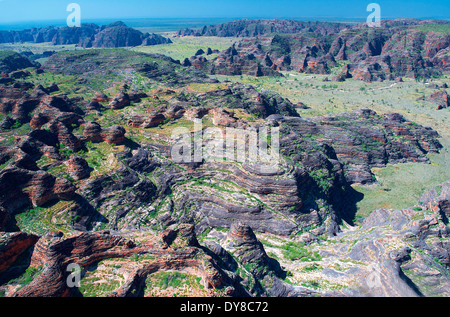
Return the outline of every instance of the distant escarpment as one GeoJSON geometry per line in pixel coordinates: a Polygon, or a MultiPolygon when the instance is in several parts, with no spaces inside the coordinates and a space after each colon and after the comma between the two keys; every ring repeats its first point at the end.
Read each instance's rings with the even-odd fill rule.
{"type": "Polygon", "coordinates": [[[169,44],[173,41],[156,34],[143,33],[127,26],[122,22],[116,22],[102,27],[95,24],[83,24],[79,27],[54,27],[36,28],[20,31],[0,31],[0,43],[14,43],[29,42],[38,43],[51,42],[55,45],[65,45],[74,44],[80,47],[89,48],[109,48],[147,45],[169,44]]]}
{"type": "Polygon", "coordinates": [[[185,29],[178,32],[178,36],[207,36],[230,37],[252,37],[274,33],[288,33],[315,32],[325,35],[337,33],[347,27],[347,25],[340,23],[318,22],[306,22],[290,20],[281,20],[277,19],[273,20],[261,20],[243,19],[222,24],[207,26],[197,30],[193,29],[185,29]]]}
{"type": "Polygon", "coordinates": [[[440,26],[445,28],[449,25],[449,21],[403,19],[383,21],[382,26],[378,28],[368,28],[366,24],[351,25],[328,23],[313,23],[308,27],[308,23],[280,20],[244,20],[216,26],[206,27],[200,31],[180,31],[179,35],[192,35],[239,36],[246,37],[224,51],[220,52],[219,56],[209,61],[204,56],[194,56],[185,63],[205,70],[211,74],[238,75],[245,74],[253,76],[280,76],[280,71],[295,71],[314,74],[334,74],[333,80],[342,81],[348,78],[354,78],[368,82],[399,79],[403,76],[418,79],[439,76],[448,71],[449,59],[450,33],[438,30],[440,26]],[[437,26],[435,32],[433,26],[437,26]]]}

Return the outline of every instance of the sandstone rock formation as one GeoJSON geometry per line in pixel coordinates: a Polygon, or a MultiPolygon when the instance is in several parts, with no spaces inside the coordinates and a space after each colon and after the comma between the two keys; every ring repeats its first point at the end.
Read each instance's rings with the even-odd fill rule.
{"type": "Polygon", "coordinates": [[[17,232],[15,233],[2,233],[0,236],[1,245],[0,243],[0,273],[2,273],[8,269],[14,262],[17,258],[29,248],[35,244],[40,238],[34,235],[21,232],[17,232]]]}
{"type": "Polygon", "coordinates": [[[333,79],[337,82],[351,77],[368,82],[390,80],[400,77],[408,77],[418,79],[437,76],[447,71],[449,38],[448,34],[420,30],[419,26],[427,24],[446,24],[446,21],[426,20],[386,20],[378,30],[369,30],[365,24],[352,25],[325,23],[312,23],[282,20],[241,20],[215,26],[205,27],[199,31],[185,30],[178,32],[179,36],[191,35],[198,36],[242,36],[251,38],[241,40],[228,49],[219,53],[219,56],[210,61],[198,56],[193,57],[183,65],[203,69],[212,74],[264,76],[280,76],[279,71],[296,71],[315,74],[331,74],[331,68],[338,66],[337,60],[348,61],[346,64],[347,70],[333,79]],[[333,42],[329,45],[328,38],[332,38],[333,42]]]}
{"type": "Polygon", "coordinates": [[[88,141],[95,142],[106,142],[110,144],[120,144],[124,142],[125,138],[126,131],[123,127],[119,126],[112,126],[104,129],[96,122],[88,122],[85,127],[83,134],[85,141],[90,142],[88,141]]]}
{"type": "Polygon", "coordinates": [[[109,105],[110,108],[113,109],[121,109],[130,105],[130,97],[127,93],[121,92],[115,96],[109,105]]]}
{"type": "Polygon", "coordinates": [[[75,156],[73,157],[64,163],[68,166],[68,168],[70,176],[76,180],[80,180],[82,179],[89,178],[91,169],[85,159],[75,156]]]}
{"type": "Polygon", "coordinates": [[[435,92],[426,98],[424,99],[426,100],[433,103],[437,105],[437,110],[442,110],[440,109],[448,108],[450,105],[450,100],[448,95],[446,91],[445,90],[442,90],[435,92]]]}
{"type": "Polygon", "coordinates": [[[0,74],[3,73],[9,73],[30,67],[35,67],[39,64],[35,64],[25,57],[19,54],[12,51],[2,51],[0,54],[0,74]]]}
{"type": "Polygon", "coordinates": [[[188,29],[181,30],[178,32],[178,36],[208,36],[231,37],[254,37],[260,35],[264,35],[268,33],[288,33],[311,32],[316,32],[324,34],[323,35],[336,33],[347,27],[345,24],[335,23],[311,22],[305,22],[290,20],[258,20],[242,19],[233,22],[210,26],[206,26],[198,30],[188,29]]]}
{"type": "Polygon", "coordinates": [[[43,171],[37,171],[35,172],[18,168],[9,168],[0,171],[0,185],[2,190],[2,194],[0,204],[8,211],[12,212],[19,208],[29,206],[41,206],[53,200],[72,200],[75,196],[75,186],[65,179],[57,179],[54,176],[43,171]]]}
{"type": "Polygon", "coordinates": [[[32,42],[36,43],[51,42],[55,45],[66,45],[75,44],[81,47],[90,48],[109,48],[147,45],[170,44],[172,41],[157,34],[143,33],[127,26],[124,23],[119,21],[108,25],[100,26],[93,24],[82,24],[80,28],[62,27],[52,27],[36,28],[20,31],[0,31],[0,43],[32,42]]]}
{"type": "MultiPolygon", "coordinates": [[[[362,197],[351,185],[377,182],[370,169],[388,164],[412,162],[429,163],[426,153],[438,153],[442,148],[437,131],[419,125],[396,113],[381,114],[365,109],[334,115],[303,118],[296,111],[305,104],[295,104],[275,93],[246,84],[214,81],[194,68],[205,60],[192,59],[192,66],[187,68],[169,58],[120,50],[89,50],[53,55],[44,67],[48,72],[79,77],[76,84],[87,90],[70,90],[71,97],[67,97],[67,85],[58,83],[47,87],[39,85],[31,75],[0,84],[0,111],[3,115],[0,151],[0,294],[7,296],[115,296],[120,297],[174,295],[182,288],[200,296],[349,296],[370,295],[387,296],[448,295],[447,273],[450,262],[448,241],[448,183],[427,192],[417,206],[400,210],[379,209],[362,221],[355,220],[356,204],[362,197]],[[211,127],[223,137],[229,137],[226,127],[254,132],[266,127],[278,127],[280,131],[280,159],[266,156],[240,161],[238,156],[220,160],[208,160],[215,156],[210,147],[219,143],[207,131],[211,127]],[[187,128],[186,140],[205,137],[201,149],[205,155],[198,161],[176,161],[172,152],[183,137],[171,137],[172,130],[179,127],[187,128]],[[93,85],[100,76],[110,76],[114,71],[131,77],[137,74],[157,89],[139,90],[130,80],[93,85]],[[70,263],[81,266],[81,287],[72,289],[67,283],[70,263]],[[154,281],[171,281],[179,278],[185,286],[178,289],[154,281]],[[195,119],[204,119],[205,127],[199,131],[192,130],[195,119]]],[[[294,48],[288,38],[270,36],[259,41],[272,44],[270,55],[261,47],[241,55],[237,51],[253,50],[253,43],[235,45],[227,54],[251,61],[261,58],[267,70],[277,72],[298,62],[305,72],[324,71],[336,62],[335,54],[322,54],[328,47],[310,46],[299,61],[288,56],[294,48]]],[[[361,48],[371,76],[380,70],[372,69],[371,59],[379,53],[382,41],[377,37],[361,48]]],[[[343,57],[350,58],[343,48],[344,39],[333,47],[343,57]]],[[[352,75],[352,65],[341,73],[346,78],[352,75]]],[[[269,138],[262,141],[270,148],[274,145],[269,138]]],[[[441,44],[428,48],[431,55],[441,44]]]]}
{"type": "MultiPolygon", "coordinates": [[[[167,86],[172,87],[181,86],[191,83],[213,83],[218,81],[212,79],[202,72],[194,69],[179,68],[180,62],[166,56],[155,54],[146,54],[123,49],[109,50],[98,49],[100,50],[90,50],[88,54],[82,50],[75,51],[65,54],[54,54],[46,63],[43,67],[43,70],[59,74],[70,75],[75,76],[84,82],[87,89],[91,88],[85,84],[93,81],[98,84],[100,82],[103,84],[102,91],[109,89],[108,82],[103,80],[105,77],[118,76],[118,71],[121,70],[126,73],[133,69],[150,80],[158,82],[164,81],[167,86]]],[[[99,95],[97,99],[94,95],[93,101],[105,102],[104,95],[99,95]]],[[[98,88],[92,93],[99,93],[98,88]]]]}

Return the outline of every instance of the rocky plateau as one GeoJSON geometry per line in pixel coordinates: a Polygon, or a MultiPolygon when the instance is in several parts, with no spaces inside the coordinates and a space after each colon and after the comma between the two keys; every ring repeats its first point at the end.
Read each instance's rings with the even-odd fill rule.
{"type": "MultiPolygon", "coordinates": [[[[448,218],[450,214],[450,181],[426,190],[414,206],[402,209],[377,208],[362,219],[356,218],[357,204],[365,197],[356,187],[378,185],[374,170],[408,163],[431,164],[430,157],[447,150],[438,130],[413,122],[400,113],[373,110],[366,108],[334,114],[303,117],[302,107],[278,93],[250,84],[212,79],[213,74],[279,77],[285,70],[314,74],[336,74],[334,80],[359,79],[367,82],[405,77],[424,78],[447,72],[449,36],[416,28],[427,24],[447,24],[442,21],[397,20],[385,21],[381,29],[368,29],[361,25],[348,26],[340,23],[299,22],[284,20],[245,20],[177,33],[181,36],[243,37],[240,41],[222,52],[203,51],[182,62],[162,55],[141,53],[115,47],[162,44],[165,39],[136,31],[119,22],[108,26],[85,25],[77,31],[53,27],[16,32],[0,32],[0,41],[50,42],[93,49],[57,52],[40,66],[20,54],[0,52],[0,292],[0,297],[153,297],[161,296],[254,297],[450,296],[450,252],[448,218]],[[255,157],[250,141],[251,136],[266,129],[279,132],[279,144],[273,132],[260,143],[271,150],[279,146],[279,155],[255,157]],[[232,139],[232,149],[243,147],[239,153],[217,158],[213,149],[223,148],[232,139]],[[182,154],[201,153],[201,160],[178,161],[175,157],[180,145],[188,149],[182,154]],[[80,285],[74,286],[69,283],[74,268],[80,268],[80,285]]],[[[442,114],[449,109],[446,87],[436,86],[419,100],[433,102],[442,114]]]]}

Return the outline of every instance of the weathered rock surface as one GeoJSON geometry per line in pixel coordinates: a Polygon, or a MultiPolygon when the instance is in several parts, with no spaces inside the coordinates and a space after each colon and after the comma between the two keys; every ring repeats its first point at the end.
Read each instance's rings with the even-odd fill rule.
{"type": "MultiPolygon", "coordinates": [[[[140,293],[147,276],[159,271],[186,269],[201,277],[204,284],[211,292],[227,283],[227,276],[219,268],[213,259],[196,246],[192,246],[188,243],[179,244],[174,250],[164,242],[166,235],[145,240],[137,244],[126,238],[105,231],[97,233],[82,233],[63,238],[62,232],[53,232],[42,237],[36,245],[32,254],[30,266],[39,269],[39,274],[27,285],[12,292],[7,296],[20,297],[49,297],[71,296],[76,294],[76,289],[70,288],[67,283],[69,275],[68,266],[75,264],[80,266],[84,269],[95,263],[105,259],[126,259],[132,256],[151,254],[154,260],[141,263],[132,262],[126,267],[128,277],[120,287],[109,294],[113,296],[126,297],[135,296],[140,293]]],[[[184,235],[188,227],[179,228],[174,235],[184,235]]]]}
{"type": "Polygon", "coordinates": [[[109,105],[110,108],[113,109],[121,109],[126,107],[130,105],[130,97],[127,93],[121,92],[122,93],[118,93],[113,99],[109,105]]]}
{"type": "Polygon", "coordinates": [[[85,159],[84,159],[80,157],[77,156],[73,157],[64,163],[68,166],[68,169],[70,176],[76,180],[80,180],[82,179],[89,178],[91,170],[91,169],[85,159]]]}
{"type": "MultiPolygon", "coordinates": [[[[275,93],[238,83],[219,83],[198,74],[194,67],[187,68],[168,58],[119,50],[90,50],[51,56],[47,71],[80,76],[80,85],[89,86],[89,76],[102,76],[112,71],[131,77],[137,72],[153,85],[164,83],[164,87],[143,93],[127,81],[118,86],[96,87],[87,95],[93,99],[70,98],[57,91],[65,85],[33,86],[19,79],[0,85],[0,110],[5,116],[1,134],[10,137],[0,148],[0,229],[8,232],[0,245],[13,255],[4,265],[5,276],[0,276],[0,293],[9,296],[75,296],[81,294],[67,286],[68,264],[80,264],[86,284],[93,273],[99,284],[105,279],[115,281],[105,296],[140,296],[156,286],[149,281],[163,273],[177,271],[194,276],[203,296],[341,296],[364,295],[392,296],[448,295],[448,269],[450,262],[448,239],[448,183],[429,192],[415,208],[395,211],[381,209],[373,213],[360,225],[354,223],[357,202],[362,196],[349,185],[356,183],[369,184],[375,181],[370,169],[391,163],[428,162],[425,154],[441,150],[437,132],[409,121],[399,114],[379,114],[369,109],[307,119],[301,118],[295,109],[306,105],[295,104],[275,93]],[[245,161],[227,155],[227,160],[209,161],[214,155],[207,147],[218,143],[206,132],[213,127],[224,137],[225,127],[246,129],[253,132],[265,127],[280,127],[281,161],[268,157],[245,161]],[[204,130],[188,133],[193,140],[205,132],[205,158],[197,162],[177,162],[171,155],[178,138],[167,136],[173,127],[185,127],[190,131],[192,121],[203,118],[208,122],[204,130]],[[312,272],[314,279],[329,279],[337,284],[302,283],[297,279],[312,272]],[[21,264],[13,263],[15,255],[21,255],[21,264]],[[41,236],[21,233],[23,228],[41,236]],[[423,284],[415,275],[427,278],[423,284]],[[33,271],[33,278],[22,280],[33,271]],[[18,130],[19,124],[31,124],[18,130]],[[126,64],[132,55],[133,65],[126,64]],[[439,287],[425,288],[430,283],[439,287]],[[110,97],[96,91],[106,91],[110,97]]],[[[248,61],[261,60],[267,69],[278,72],[296,63],[306,72],[326,72],[339,59],[319,42],[306,49],[301,59],[295,60],[288,52],[296,48],[284,37],[268,36],[257,40],[272,45],[270,54],[250,43],[237,45],[226,53],[248,61]]],[[[371,64],[384,45],[381,36],[349,45],[344,39],[334,44],[333,51],[342,58],[360,58],[341,47],[360,47],[367,64],[361,69],[361,76],[383,76],[371,64]]],[[[428,47],[430,56],[439,51],[444,42],[430,36],[428,47]]],[[[191,63],[196,67],[205,61],[200,56],[191,63]]],[[[344,77],[351,77],[352,66],[347,66],[344,77]]],[[[306,34],[295,35],[299,42],[306,34]]]]}
{"type": "Polygon", "coordinates": [[[0,197],[0,205],[4,207],[7,211],[12,212],[19,208],[29,206],[41,206],[53,200],[73,200],[76,188],[70,182],[65,179],[58,179],[52,175],[42,171],[33,171],[17,168],[7,168],[0,171],[0,186],[2,193],[0,197]]]}
{"type": "MultiPolygon", "coordinates": [[[[365,219],[361,227],[353,231],[347,231],[338,236],[345,240],[360,236],[359,240],[347,255],[353,260],[365,262],[368,266],[355,269],[352,274],[361,281],[361,291],[366,296],[412,297],[423,296],[448,296],[450,289],[450,282],[448,278],[448,254],[449,247],[448,243],[439,241],[441,239],[446,240],[450,232],[445,224],[445,220],[439,212],[436,205],[432,203],[425,209],[387,210],[383,209],[375,211],[365,219]],[[433,285],[439,287],[429,287],[433,285]]],[[[337,250],[344,250],[337,246],[337,250]]]]}
{"type": "Polygon", "coordinates": [[[242,51],[238,52],[237,48],[233,45],[233,46],[219,53],[219,55],[214,60],[210,62],[204,57],[194,56],[189,59],[189,63],[185,63],[185,65],[204,70],[205,71],[210,74],[233,75],[242,75],[244,74],[257,77],[264,76],[282,76],[280,73],[266,65],[261,64],[255,57],[255,52],[246,52],[242,51]]]}
{"type": "Polygon", "coordinates": [[[450,100],[448,95],[446,91],[445,90],[441,90],[433,93],[429,96],[424,99],[428,101],[437,105],[437,110],[439,110],[447,108],[450,106],[450,100]]]}
{"type": "MultiPolygon", "coordinates": [[[[180,63],[167,56],[135,52],[123,49],[112,50],[100,49],[87,51],[81,50],[73,51],[67,54],[55,54],[43,65],[44,70],[60,74],[73,75],[88,83],[93,80],[102,81],[105,77],[118,76],[118,72],[128,73],[132,69],[138,72],[145,77],[151,80],[159,82],[164,81],[165,85],[172,87],[177,87],[193,83],[212,83],[217,81],[209,77],[202,72],[196,69],[179,67],[180,63]]],[[[99,102],[110,101],[102,95],[94,96],[94,100],[99,102]]],[[[107,82],[103,82],[104,89],[112,88],[107,82]]],[[[89,84],[85,86],[89,89],[89,84]]],[[[98,93],[98,91],[93,91],[93,93],[98,93]]]]}
{"type": "Polygon", "coordinates": [[[351,77],[367,82],[389,80],[400,77],[408,77],[419,79],[437,76],[448,70],[448,49],[450,42],[449,34],[419,30],[419,26],[429,24],[448,24],[446,21],[401,19],[383,21],[382,26],[375,30],[367,28],[366,24],[351,25],[328,23],[313,23],[283,20],[241,20],[215,26],[205,27],[200,30],[185,30],[178,32],[179,36],[191,35],[198,36],[235,36],[252,37],[240,41],[228,49],[219,53],[219,56],[210,61],[198,56],[193,57],[185,65],[202,69],[211,74],[265,76],[280,76],[279,71],[296,71],[315,74],[330,74],[332,68],[338,66],[336,60],[348,61],[345,72],[333,78],[336,82],[351,77]]]}
{"type": "Polygon", "coordinates": [[[75,44],[81,47],[90,48],[90,47],[99,48],[110,48],[147,45],[169,44],[173,41],[156,34],[143,33],[127,26],[122,22],[116,22],[111,24],[103,26],[99,26],[94,24],[82,24],[81,27],[74,28],[68,27],[54,27],[36,28],[20,31],[0,31],[0,43],[32,42],[36,43],[51,42],[55,45],[66,45],[75,44]]]}
{"type": "Polygon", "coordinates": [[[444,219],[450,217],[450,181],[447,181],[426,193],[421,197],[421,204],[426,208],[430,210],[434,209],[438,211],[444,219]]]}
{"type": "Polygon", "coordinates": [[[106,142],[110,144],[120,144],[124,142],[125,138],[126,131],[123,127],[119,126],[112,126],[104,129],[96,122],[88,122],[85,126],[83,133],[83,137],[86,142],[106,142]]]}
{"type": "MultiPolygon", "coordinates": [[[[437,152],[443,147],[437,139],[438,135],[434,130],[422,127],[406,121],[404,117],[398,114],[379,115],[370,109],[363,109],[357,111],[346,113],[334,117],[322,116],[308,120],[284,118],[286,122],[291,122],[290,126],[297,136],[314,135],[321,135],[321,143],[332,147],[337,159],[344,164],[347,180],[352,183],[369,183],[373,182],[371,167],[384,167],[389,162],[394,163],[409,162],[429,162],[425,155],[430,152],[437,152]],[[396,140],[398,136],[402,140],[396,140]]],[[[305,155],[303,159],[312,159],[310,155],[305,155]]],[[[292,142],[292,138],[286,138],[286,143],[292,142]]],[[[301,153],[296,155],[302,157],[301,153]]]]}
{"type": "Polygon", "coordinates": [[[40,237],[22,232],[17,232],[15,233],[2,233],[0,236],[0,273],[2,273],[8,269],[20,255],[32,246],[36,244],[40,237]]]}
{"type": "MultiPolygon", "coordinates": [[[[15,71],[31,67],[35,67],[39,64],[35,64],[25,57],[19,54],[12,51],[2,51],[0,55],[0,74],[3,73],[7,74],[15,71]]],[[[10,79],[8,78],[1,78],[4,79],[10,79]]],[[[1,39],[1,34],[0,37],[1,39]]]]}
{"type": "Polygon", "coordinates": [[[260,35],[264,35],[268,33],[283,33],[316,32],[324,34],[324,35],[336,33],[347,27],[345,24],[335,23],[311,22],[305,22],[290,20],[257,20],[244,19],[228,23],[210,26],[206,26],[198,30],[188,29],[178,31],[178,36],[208,36],[231,37],[254,37],[260,35]]]}

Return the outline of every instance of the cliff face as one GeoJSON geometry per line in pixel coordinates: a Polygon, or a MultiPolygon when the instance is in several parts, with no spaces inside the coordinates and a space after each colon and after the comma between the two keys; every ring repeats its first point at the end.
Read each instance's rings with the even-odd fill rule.
{"type": "Polygon", "coordinates": [[[138,46],[142,45],[145,46],[163,44],[170,44],[172,41],[156,34],[144,34],[132,28],[127,27],[124,23],[116,23],[101,28],[101,29],[94,37],[93,41],[85,46],[83,47],[106,48],[138,46]]]}
{"type": "Polygon", "coordinates": [[[364,24],[351,26],[342,24],[322,23],[314,23],[309,26],[305,23],[292,21],[264,20],[243,20],[215,26],[206,27],[198,31],[187,30],[179,32],[179,36],[188,35],[203,36],[205,35],[251,37],[240,41],[232,47],[220,53],[218,57],[209,62],[204,57],[192,57],[190,61],[192,66],[204,69],[212,74],[264,76],[279,76],[279,71],[296,71],[304,73],[327,74],[340,63],[346,64],[341,73],[336,79],[344,80],[351,77],[368,82],[374,81],[393,80],[400,77],[427,78],[439,75],[448,68],[448,48],[450,44],[449,34],[430,31],[423,31],[420,27],[429,24],[436,25],[440,24],[445,25],[449,22],[430,20],[392,20],[384,22],[381,28],[370,29],[364,24]]]}
{"type": "Polygon", "coordinates": [[[305,22],[289,20],[257,20],[243,19],[228,23],[210,26],[206,26],[198,30],[188,29],[178,31],[178,36],[208,36],[231,37],[253,37],[270,33],[288,33],[315,32],[324,35],[334,34],[347,27],[345,24],[338,23],[316,22],[305,22]]]}
{"type": "Polygon", "coordinates": [[[34,235],[21,232],[16,232],[7,234],[5,233],[0,236],[0,273],[4,272],[13,264],[15,260],[29,248],[33,246],[39,239],[39,237],[34,235]]]}
{"type": "Polygon", "coordinates": [[[55,45],[66,45],[75,44],[80,47],[88,48],[92,47],[97,48],[109,48],[148,45],[168,44],[172,43],[171,40],[155,34],[144,34],[134,29],[127,26],[122,22],[117,22],[112,24],[104,26],[100,26],[93,24],[82,24],[81,27],[63,27],[59,28],[55,27],[37,28],[20,31],[0,31],[0,43],[32,42],[37,43],[51,42],[55,45]]]}

